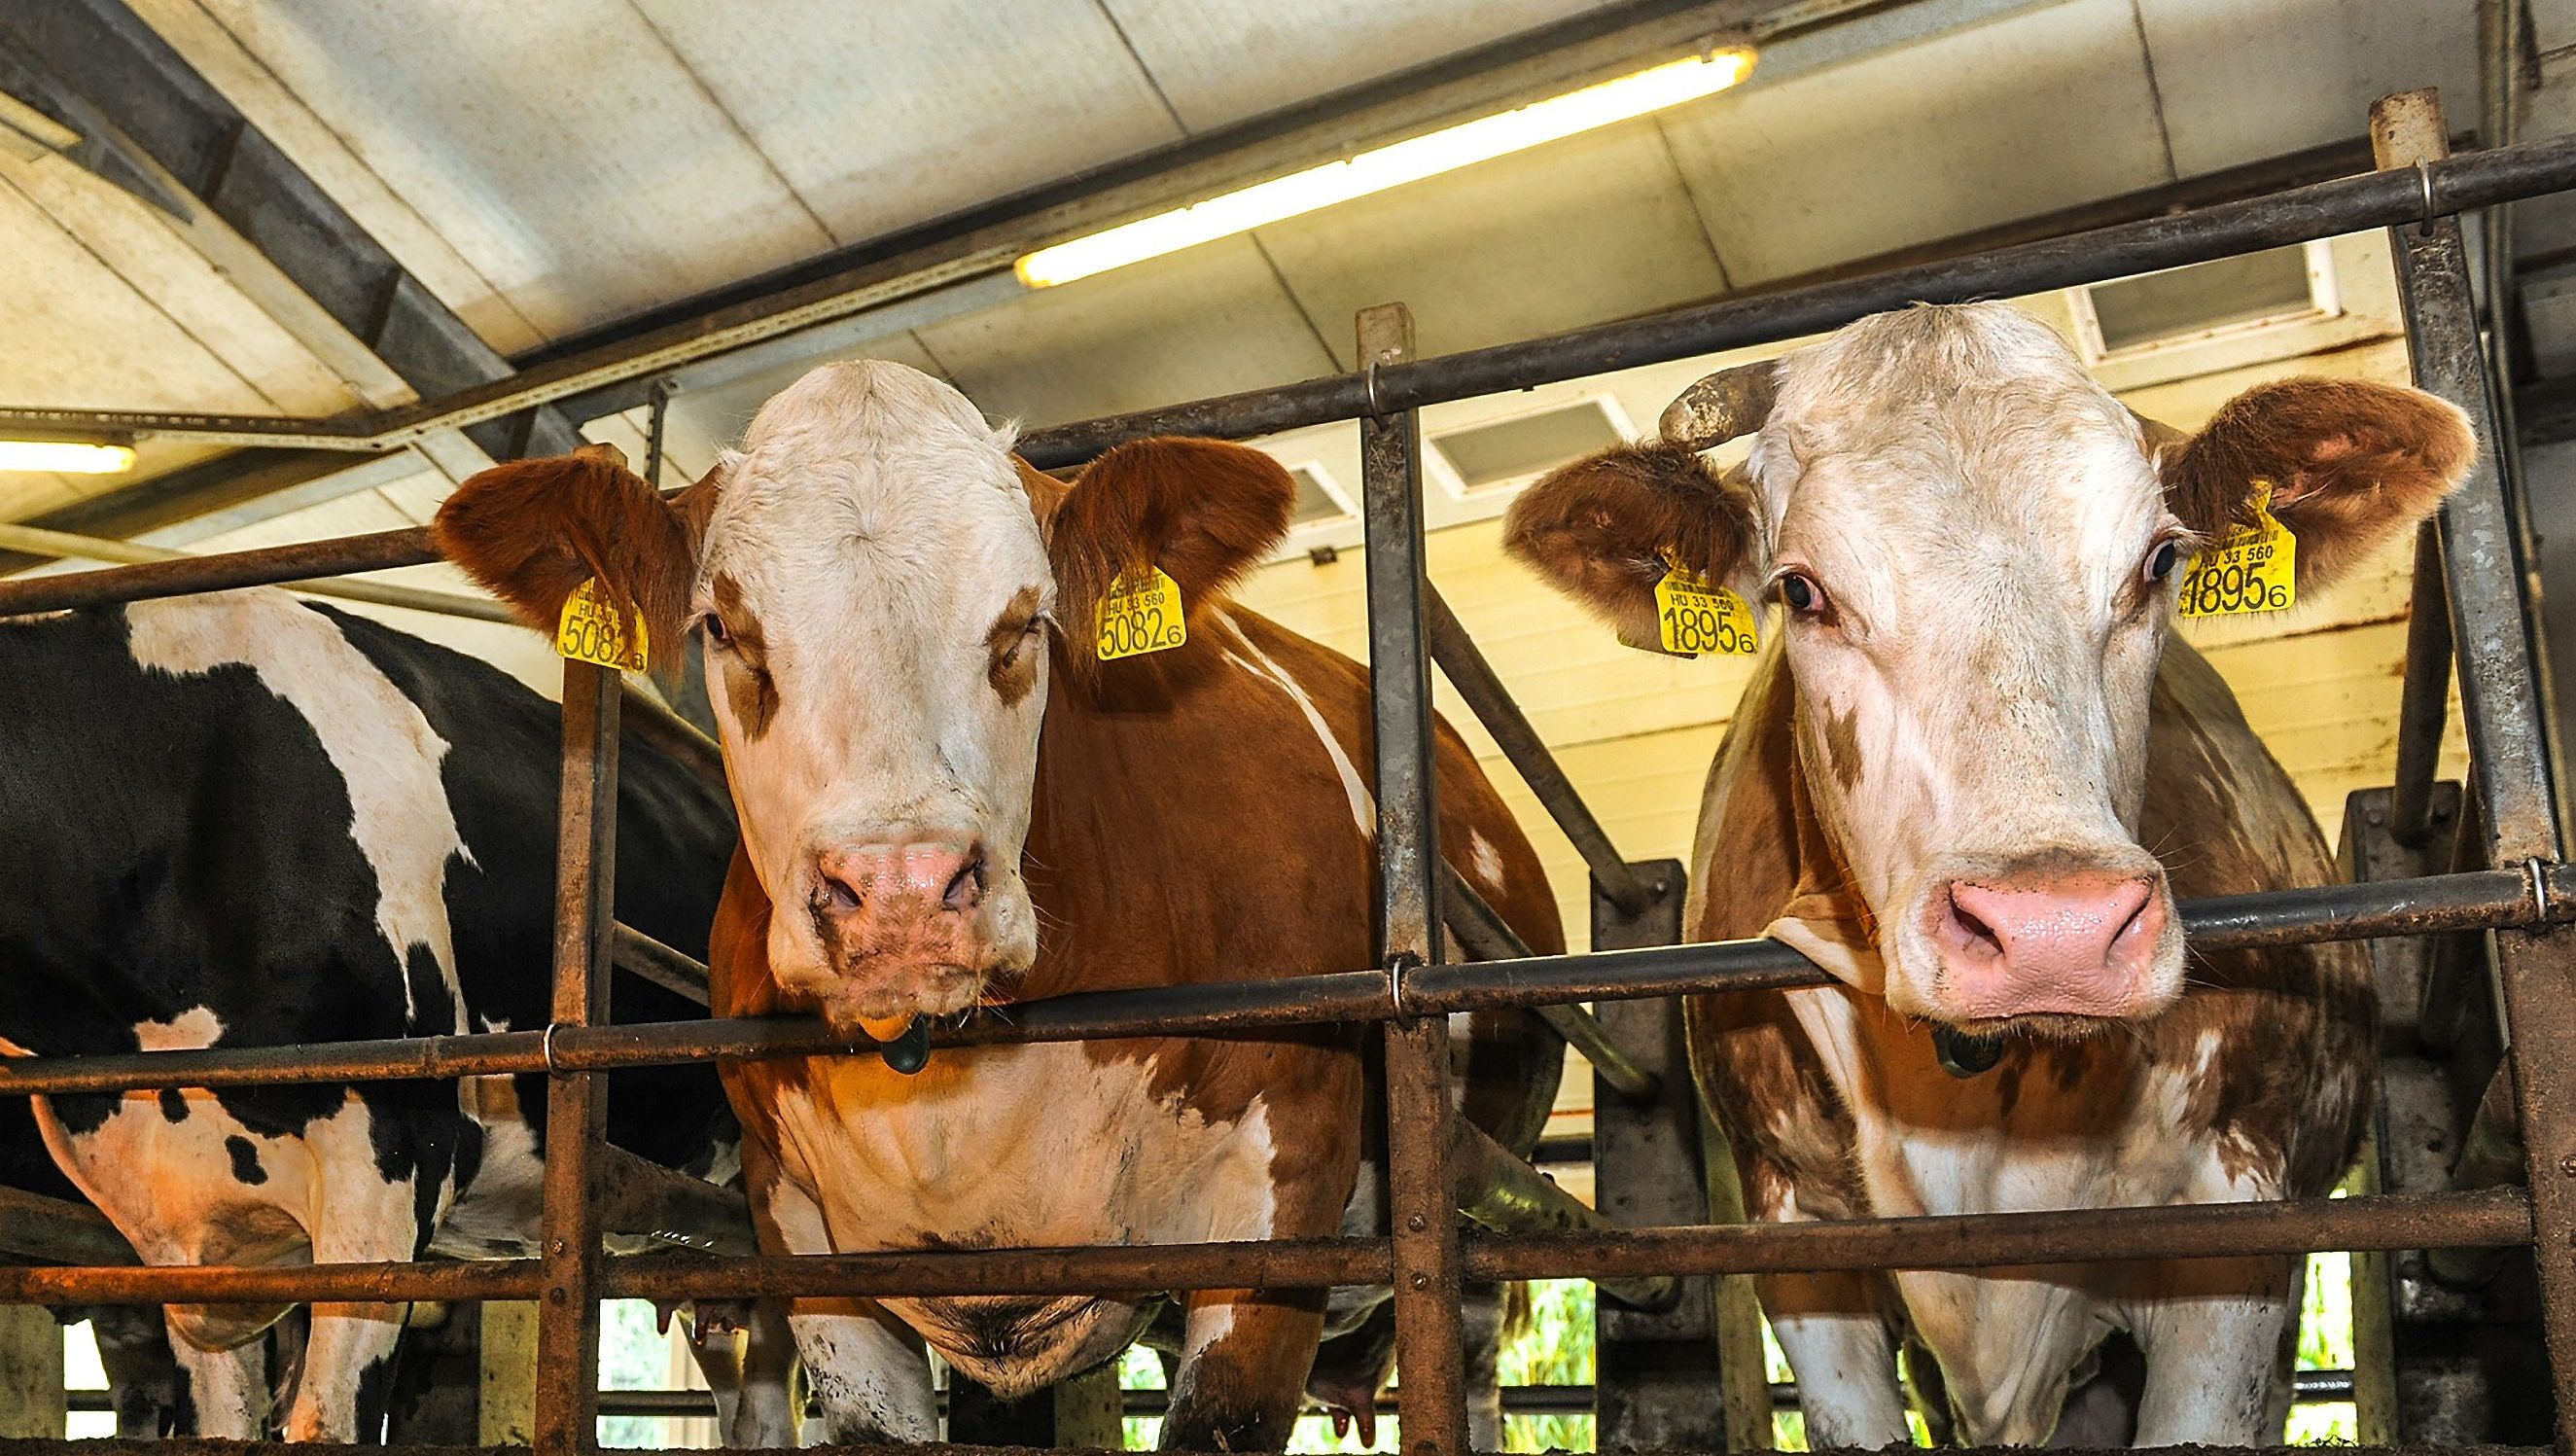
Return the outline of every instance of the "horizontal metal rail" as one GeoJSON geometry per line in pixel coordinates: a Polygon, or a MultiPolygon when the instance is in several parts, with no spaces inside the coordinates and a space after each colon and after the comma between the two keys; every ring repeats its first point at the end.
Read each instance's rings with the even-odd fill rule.
{"type": "MultiPolygon", "coordinates": [[[[602,1071],[710,1060],[829,1055],[858,1050],[814,1017],[781,1017],[561,1027],[553,1032],[551,1065],[543,1030],[291,1045],[0,1060],[0,1095],[56,1095],[174,1087],[217,1087],[602,1071]]],[[[2202,899],[2179,907],[2194,951],[2211,952],[2311,942],[2524,927],[2576,920],[2576,864],[2547,867],[2539,885],[2548,905],[2545,921],[2526,872],[2497,870],[2202,899]]],[[[1076,994],[993,1008],[933,1034],[933,1046],[948,1047],[1141,1037],[1270,1034],[1318,1024],[1383,1021],[1393,1015],[1387,971],[1363,971],[1076,994]]],[[[1754,939],[1410,968],[1401,977],[1401,1000],[1411,1015],[1823,985],[1831,977],[1780,941],[1754,939]]]]}
{"type": "MultiPolygon", "coordinates": [[[[2417,220],[2428,212],[2451,213],[2576,188],[2576,140],[2558,139],[2476,152],[2431,164],[2421,172],[2359,174],[2265,196],[1934,263],[1386,367],[1376,373],[1380,409],[1389,412],[1794,337],[1912,302],[1944,302],[2064,287],[2417,220]]],[[[605,375],[576,358],[396,409],[315,419],[213,413],[24,407],[0,409],[0,432],[106,432],[191,436],[210,443],[377,451],[399,447],[437,431],[494,419],[635,373],[668,366],[658,358],[622,362],[605,375]]],[[[1023,443],[1024,454],[1044,468],[1085,461],[1124,439],[1167,433],[1241,437],[1369,414],[1369,381],[1355,373],[1034,432],[1023,443]]]]}
{"type": "MultiPolygon", "coordinates": [[[[385,583],[324,580],[291,581],[283,584],[311,595],[469,619],[515,624],[520,619],[507,605],[492,599],[385,583]]],[[[132,565],[198,559],[196,554],[137,542],[105,539],[15,524],[0,524],[0,550],[132,565]]]]}
{"type": "Polygon", "coordinates": [[[293,585],[315,579],[426,564],[442,559],[425,526],[253,550],[0,581],[0,616],[30,614],[265,585],[293,585]]]}
{"type": "MultiPolygon", "coordinates": [[[[1883,1269],[1948,1269],[2411,1248],[2510,1247],[2531,1242],[2528,1197],[2516,1188],[2471,1192],[2139,1208],[2105,1208],[1788,1224],[1729,1224],[1464,1238],[1463,1267],[1469,1279],[1502,1280],[1883,1269]]],[[[1390,1239],[1378,1237],[1021,1249],[941,1250],[732,1258],[621,1256],[602,1261],[602,1297],[652,1300],[1143,1293],[1212,1288],[1291,1289],[1386,1283],[1392,1272],[1390,1239]]],[[[544,1284],[539,1261],[518,1259],[470,1263],[376,1263],[291,1266],[0,1267],[0,1303],[90,1304],[348,1302],[534,1298],[544,1284]]]]}

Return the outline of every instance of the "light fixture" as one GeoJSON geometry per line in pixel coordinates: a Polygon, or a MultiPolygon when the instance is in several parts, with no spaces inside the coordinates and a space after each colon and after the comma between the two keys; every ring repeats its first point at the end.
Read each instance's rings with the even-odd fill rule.
{"type": "Polygon", "coordinates": [[[129,444],[91,440],[0,439],[0,472],[42,472],[66,474],[115,474],[131,469],[135,458],[134,450],[129,444]]]}
{"type": "Polygon", "coordinates": [[[1755,54],[1750,46],[1728,46],[1388,145],[1029,253],[1016,260],[1015,273],[1029,287],[1051,286],[1176,251],[1713,94],[1741,82],[1753,69],[1755,54]]]}

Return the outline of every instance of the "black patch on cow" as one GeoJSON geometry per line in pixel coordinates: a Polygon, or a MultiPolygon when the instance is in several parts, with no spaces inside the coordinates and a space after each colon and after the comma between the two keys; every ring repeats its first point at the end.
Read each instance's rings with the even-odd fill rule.
{"type": "Polygon", "coordinates": [[[386,1429],[400,1348],[398,1342],[395,1352],[370,1361],[360,1371],[356,1389],[356,1436],[358,1444],[383,1445],[387,1439],[386,1429]]]}
{"type": "Polygon", "coordinates": [[[165,1088],[160,1091],[158,1099],[160,1110],[166,1121],[175,1124],[184,1122],[188,1115],[188,1103],[182,1092],[176,1088],[165,1088]]]}
{"type": "Polygon", "coordinates": [[[452,1034],[469,1030],[467,1026],[457,1024],[456,1008],[442,971],[431,948],[424,944],[414,944],[407,953],[404,964],[407,991],[413,1010],[408,1029],[416,1033],[452,1034]]]}
{"type": "Polygon", "coordinates": [[[269,1175],[259,1161],[258,1150],[248,1138],[238,1135],[228,1135],[225,1142],[234,1178],[245,1185],[256,1186],[267,1182],[269,1175]]]}

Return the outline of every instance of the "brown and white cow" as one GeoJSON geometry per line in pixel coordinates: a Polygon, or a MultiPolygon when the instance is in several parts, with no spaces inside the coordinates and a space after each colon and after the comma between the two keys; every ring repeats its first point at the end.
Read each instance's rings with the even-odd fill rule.
{"type": "MultiPolygon", "coordinates": [[[[2343,944],[2197,957],[2183,947],[2173,899],[2327,882],[2331,860],[2304,803],[2204,659],[2168,635],[2175,590],[2199,546],[2244,517],[2256,481],[2270,482],[2272,516],[2294,533],[2301,597],[2430,512],[2465,470],[2471,439],[2457,411],[2411,389],[2303,378],[2251,388],[2190,438],[2131,417],[2052,332],[2007,306],[1917,307],[1863,320],[1777,361],[1704,380],[1667,415],[1664,441],[1610,451],[1558,471],[1514,504],[1510,549],[1602,614],[1653,641],[1654,589],[1669,557],[1783,609],[1709,778],[1698,825],[1689,933],[1708,940],[1768,934],[1798,947],[1837,979],[1827,988],[1697,999],[1686,1009],[1696,1075],[1730,1135],[1752,1217],[1773,1221],[2319,1197],[2353,1156],[2373,1085],[2375,1009],[2362,954],[2343,944]],[[1758,430],[1745,465],[1719,474],[1697,449],[1758,430]]],[[[1895,1356],[1901,1338],[1936,1357],[1927,1415],[1976,1445],[2060,1438],[2246,1444],[2279,1440],[2290,1387],[2280,1353],[2297,1283],[2293,1260],[2254,1259],[1766,1278],[1761,1297],[1799,1380],[1811,1443],[1870,1447],[1909,1439],[1895,1356]],[[2105,1404],[2115,1423],[2078,1422],[2071,1403],[2113,1331],[2144,1353],[2143,1395],[2105,1404]]]]}
{"type": "MultiPolygon", "coordinates": [[[[1366,674],[1352,662],[1223,600],[1225,586],[1281,538],[1294,498],[1290,477],[1264,454],[1221,443],[1149,439],[1110,451],[1069,486],[1032,469],[954,388],[895,364],[819,368],[762,408],[740,452],[671,502],[598,454],[505,466],[468,481],[439,517],[445,550],[541,624],[589,576],[641,610],[661,652],[698,622],[743,833],[711,945],[717,1015],[815,1010],[856,1037],[976,1007],[1074,992],[1345,970],[1371,963],[1372,803],[1366,674]],[[1095,612],[1112,581],[1150,566],[1169,574],[1189,604],[1185,646],[1106,665],[1094,659],[1095,612]]],[[[1341,1229],[1361,1152],[1361,1057],[1350,1029],[1219,1040],[1170,1038],[942,1051],[911,1077],[872,1056],[728,1064],[724,1076],[745,1128],[746,1176],[767,1247],[793,1253],[1329,1236],[1341,1229]]],[[[957,1369],[1012,1395],[1108,1361],[1141,1332],[1160,1296],[799,1301],[791,1325],[836,1441],[936,1436],[926,1341],[957,1369]]],[[[1280,1447],[1296,1414],[1324,1316],[1323,1293],[1215,1291],[1182,1294],[1186,1332],[1163,1444],[1196,1449],[1280,1447]]],[[[1439,737],[1441,832],[1454,863],[1535,948],[1563,944],[1537,860],[1459,738],[1439,737]]],[[[1496,1020],[1470,1042],[1516,1078],[1478,1118],[1525,1148],[1543,1121],[1560,1047],[1496,1020]]]]}

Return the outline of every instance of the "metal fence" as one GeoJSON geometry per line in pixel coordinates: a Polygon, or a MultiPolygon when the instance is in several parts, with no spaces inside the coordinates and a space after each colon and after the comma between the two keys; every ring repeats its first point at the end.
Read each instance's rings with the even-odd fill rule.
{"type": "MultiPolygon", "coordinates": [[[[1034,462],[1061,466],[1145,433],[1244,434],[1349,418],[1362,429],[1383,963],[1349,972],[1059,997],[941,1031],[937,1044],[971,1045],[1136,1035],[1221,1035],[1327,1022],[1383,1024],[1393,1228],[1387,1236],[1190,1245],[681,1260],[606,1256],[588,1189],[599,1155],[605,1071],[626,1066],[847,1052],[818,1021],[792,1019],[606,1025],[602,982],[618,938],[611,912],[620,691],[607,670],[572,662],[565,668],[553,1021],[544,1031],[0,1062],[0,1096],[546,1072],[552,1076],[540,1256],[517,1260],[296,1267],[31,1267],[0,1269],[0,1301],[63,1303],[533,1299],[539,1311],[537,1449],[567,1456],[594,1444],[599,1301],[605,1298],[939,1295],[1392,1284],[1401,1343],[1400,1422],[1408,1456],[1461,1456],[1467,1447],[1458,1297],[1463,1280],[1994,1266],[2128,1258],[2536,1245],[2561,1450],[2576,1444],[2576,1055],[2576,868],[2560,863],[2530,615],[2455,211],[2576,187],[2576,142],[2533,143],[2459,158],[2403,154],[2393,132],[2379,173],[1942,263],[1417,362],[1400,306],[1363,312],[1357,373],[1035,433],[1023,447],[1034,462]],[[1425,404],[1814,332],[1887,307],[2073,285],[2374,227],[2391,228],[2419,384],[2469,411],[2480,435],[2478,463],[2419,560],[2401,761],[2412,780],[2430,780],[2452,640],[2485,834],[2482,870],[2206,900],[2181,907],[2192,945],[2204,950],[2456,931],[2493,930],[2530,1187],[2289,1202],[1767,1225],[1688,1223],[1607,1231],[1462,1237],[1451,1203],[1447,1012],[1599,1002],[1612,1009],[1677,995],[1822,984],[1825,975],[1777,942],[1741,941],[1444,964],[1431,766],[1430,663],[1436,659],[1585,857],[1610,934],[1678,936],[1676,868],[1624,862],[1424,578],[1418,409],[1425,404]]],[[[0,615],[342,575],[433,560],[425,531],[401,532],[0,583],[0,615]]],[[[2400,779],[2397,802],[2420,814],[2424,785],[2400,779]]]]}

